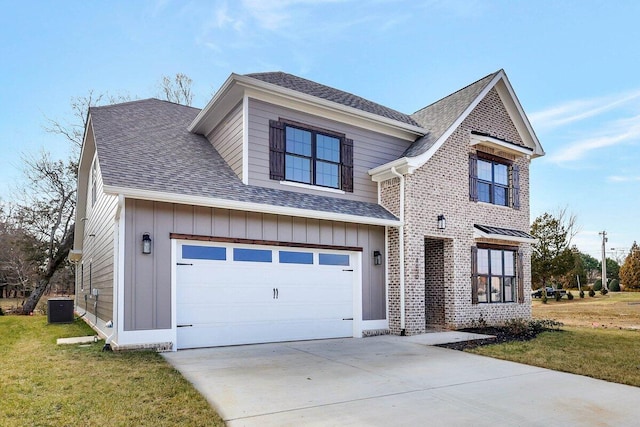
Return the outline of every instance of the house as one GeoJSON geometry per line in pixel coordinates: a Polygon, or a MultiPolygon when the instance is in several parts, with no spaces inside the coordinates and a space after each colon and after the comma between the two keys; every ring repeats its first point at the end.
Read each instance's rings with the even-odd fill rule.
{"type": "Polygon", "coordinates": [[[511,318],[530,318],[530,245],[534,240],[529,233],[529,162],[545,154],[503,70],[497,71],[409,116],[343,91],[288,74],[277,72],[230,76],[203,110],[154,99],[90,108],[80,161],[75,242],[70,258],[77,263],[76,311],[116,348],[156,348],[162,350],[296,340],[363,336],[388,333],[404,335],[422,334],[431,326],[458,328],[479,322],[498,323],[511,318]]]}

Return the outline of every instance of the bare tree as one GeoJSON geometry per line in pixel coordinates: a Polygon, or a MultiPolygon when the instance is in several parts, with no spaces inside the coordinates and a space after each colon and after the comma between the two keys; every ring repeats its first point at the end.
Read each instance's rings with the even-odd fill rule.
{"type": "Polygon", "coordinates": [[[178,73],[172,78],[164,75],[160,83],[161,97],[168,101],[189,106],[192,106],[193,94],[191,91],[192,79],[183,73],[178,73]]]}
{"type": "Polygon", "coordinates": [[[38,265],[37,281],[33,291],[23,306],[23,313],[28,314],[32,312],[47,289],[54,274],[68,263],[67,257],[73,243],[74,229],[74,218],[76,198],[76,173],[75,162],[50,159],[49,153],[44,152],[38,157],[24,158],[26,184],[20,200],[17,204],[16,219],[26,235],[33,238],[34,244],[23,248],[31,260],[38,265]]]}
{"type": "Polygon", "coordinates": [[[45,131],[62,136],[71,142],[74,152],[77,156],[82,145],[88,118],[88,111],[90,107],[130,101],[131,97],[127,94],[123,95],[111,95],[107,93],[96,93],[91,89],[86,96],[72,97],[70,101],[71,113],[71,117],[67,120],[63,121],[46,117],[47,122],[44,126],[45,131]]]}

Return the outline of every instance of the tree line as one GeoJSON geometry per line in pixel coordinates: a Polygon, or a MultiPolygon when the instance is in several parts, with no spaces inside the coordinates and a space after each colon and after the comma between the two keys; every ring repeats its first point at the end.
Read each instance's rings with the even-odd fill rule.
{"type": "MultiPolygon", "coordinates": [[[[71,98],[71,116],[63,120],[47,118],[43,129],[62,138],[68,146],[68,156],[66,160],[54,159],[44,150],[37,154],[22,154],[23,179],[9,202],[0,202],[0,298],[23,298],[21,312],[26,315],[33,312],[42,296],[50,291],[69,295],[74,292],[74,266],[67,258],[73,246],[77,180],[79,158],[90,107],[130,101],[131,97],[127,95],[111,95],[90,90],[87,95],[71,98]]],[[[187,75],[179,73],[172,77],[163,76],[160,82],[158,98],[190,106],[194,97],[191,89],[192,81],[187,75]]]]}

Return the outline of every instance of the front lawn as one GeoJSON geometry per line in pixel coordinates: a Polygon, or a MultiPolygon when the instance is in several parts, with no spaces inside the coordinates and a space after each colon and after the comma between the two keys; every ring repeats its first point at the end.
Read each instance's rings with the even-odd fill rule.
{"type": "Polygon", "coordinates": [[[558,332],[544,332],[530,341],[515,341],[499,344],[482,346],[465,350],[478,354],[547,368],[640,387],[640,293],[613,293],[580,299],[574,291],[574,300],[563,299],[559,302],[549,298],[547,305],[537,301],[533,301],[533,317],[539,319],[551,319],[562,322],[565,326],[558,332]]]}
{"type": "Polygon", "coordinates": [[[56,346],[56,338],[93,335],[93,331],[83,322],[79,320],[72,324],[48,325],[46,316],[0,316],[0,385],[2,393],[0,416],[3,425],[27,425],[50,426],[108,425],[199,426],[205,425],[222,426],[224,422],[195,389],[159,355],[153,352],[135,352],[121,353],[101,352],[104,342],[82,345],[56,346]]]}

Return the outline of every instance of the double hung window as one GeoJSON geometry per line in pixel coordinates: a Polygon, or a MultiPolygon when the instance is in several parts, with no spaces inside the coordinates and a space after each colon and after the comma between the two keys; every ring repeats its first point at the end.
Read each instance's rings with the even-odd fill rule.
{"type": "Polygon", "coordinates": [[[285,180],[333,188],[340,188],[340,137],[324,134],[319,132],[286,125],[285,130],[285,147],[286,151],[285,160],[285,180]]]}

